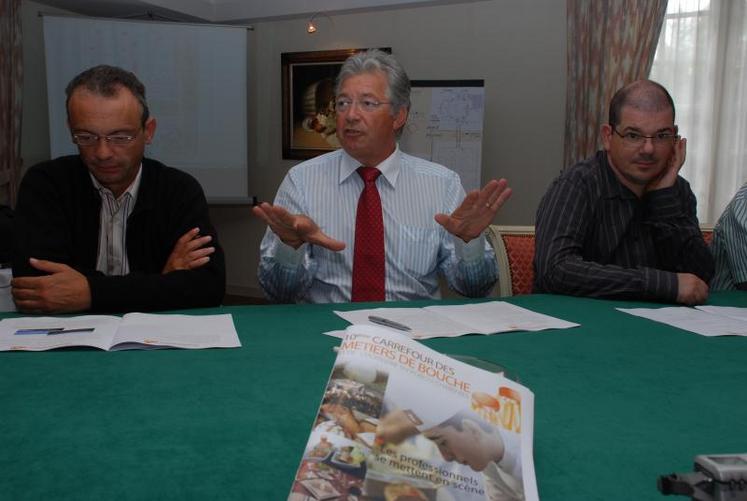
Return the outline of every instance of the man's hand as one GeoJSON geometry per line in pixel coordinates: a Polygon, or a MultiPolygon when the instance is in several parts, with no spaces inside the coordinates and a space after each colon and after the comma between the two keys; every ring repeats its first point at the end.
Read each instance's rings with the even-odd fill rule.
{"type": "Polygon", "coordinates": [[[511,195],[512,191],[505,179],[497,180],[490,180],[482,190],[473,190],[467,195],[462,203],[451,215],[437,214],[434,219],[450,233],[462,239],[465,243],[479,236],[492,221],[500,208],[511,195]]]}
{"type": "Polygon", "coordinates": [[[199,228],[193,228],[180,237],[177,241],[162,271],[162,275],[177,270],[188,270],[198,268],[208,263],[210,259],[209,256],[215,252],[215,247],[205,247],[212,239],[211,235],[199,236],[199,228]]]}
{"type": "Polygon", "coordinates": [[[22,277],[14,278],[11,283],[11,291],[16,305],[19,310],[26,313],[60,313],[75,312],[87,310],[91,307],[91,296],[89,283],[86,277],[69,266],[64,264],[31,258],[29,262],[36,269],[49,273],[49,275],[38,277],[22,277]]]}
{"type": "Polygon", "coordinates": [[[297,249],[305,242],[323,247],[332,251],[341,251],[347,246],[344,242],[335,240],[323,233],[317,224],[307,216],[299,214],[292,214],[280,206],[274,206],[266,202],[252,208],[255,215],[265,221],[271,229],[283,243],[297,249]]]}
{"type": "Polygon", "coordinates": [[[684,164],[686,157],[686,138],[679,138],[678,135],[674,142],[673,152],[668,165],[659,177],[651,181],[646,187],[646,192],[661,189],[668,188],[674,185],[679,172],[684,164]]]}
{"type": "Polygon", "coordinates": [[[678,283],[678,287],[677,302],[691,306],[705,303],[707,299],[709,290],[708,285],[696,275],[688,273],[677,273],[678,283]]]}

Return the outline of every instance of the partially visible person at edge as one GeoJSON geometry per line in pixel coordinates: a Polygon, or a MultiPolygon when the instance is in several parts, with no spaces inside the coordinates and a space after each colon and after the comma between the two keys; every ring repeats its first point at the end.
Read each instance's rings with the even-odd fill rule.
{"type": "Polygon", "coordinates": [[[220,305],[225,291],[225,271],[224,256],[209,218],[207,204],[199,183],[187,174],[144,157],[145,145],[152,142],[157,122],[149,114],[144,87],[134,74],[116,67],[102,65],[91,68],[76,76],[66,88],[68,125],[80,154],[59,158],[33,166],[25,175],[20,186],[15,217],[12,295],[19,310],[30,313],[113,312],[157,310],[220,305]]]}
{"type": "Polygon", "coordinates": [[[688,183],[678,174],[685,160],[686,140],[678,136],[674,104],[667,90],[655,81],[642,80],[630,84],[617,91],[610,102],[609,122],[600,126],[604,150],[564,171],[551,185],[541,201],[537,212],[534,291],[582,296],[659,301],[692,305],[706,302],[709,290],[708,283],[714,272],[714,262],[702,236],[696,215],[696,199],[688,183]]]}
{"type": "Polygon", "coordinates": [[[488,294],[497,279],[495,256],[483,233],[512,192],[505,179],[489,181],[483,189],[465,194],[457,174],[443,166],[408,155],[398,148],[397,138],[407,120],[410,104],[410,83],[405,71],[393,56],[377,50],[371,50],[350,57],[344,64],[337,79],[335,104],[337,136],[343,148],[305,162],[291,169],[282,183],[273,204],[263,203],[252,210],[269,225],[262,243],[258,276],[266,295],[274,301],[327,302],[403,300],[440,297],[438,275],[444,276],[452,289],[466,296],[476,297],[488,294]],[[380,223],[360,223],[359,199],[368,201],[365,188],[367,181],[380,201],[375,211],[380,223]],[[383,238],[364,232],[373,226],[383,226],[383,238]],[[360,270],[375,268],[371,275],[360,270]],[[372,240],[380,243],[365,248],[372,240]],[[360,285],[364,276],[371,280],[360,285]]]}
{"type": "Polygon", "coordinates": [[[711,283],[712,290],[747,290],[747,183],[739,189],[718,220],[713,233],[712,251],[715,261],[715,275],[711,283]]]}

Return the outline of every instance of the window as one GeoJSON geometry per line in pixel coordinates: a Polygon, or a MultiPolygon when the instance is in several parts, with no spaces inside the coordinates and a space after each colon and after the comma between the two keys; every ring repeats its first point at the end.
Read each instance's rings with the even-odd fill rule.
{"type": "Polygon", "coordinates": [[[682,174],[691,184],[698,200],[698,214],[701,224],[714,224],[726,205],[740,186],[747,181],[747,18],[747,0],[669,0],[650,77],[663,85],[671,92],[676,108],[676,122],[679,126],[680,134],[688,139],[687,158],[682,174]]]}

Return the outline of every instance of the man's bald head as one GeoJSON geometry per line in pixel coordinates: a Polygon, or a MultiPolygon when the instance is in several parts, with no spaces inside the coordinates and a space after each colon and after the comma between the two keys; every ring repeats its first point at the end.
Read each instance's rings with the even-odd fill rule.
{"type": "Polygon", "coordinates": [[[663,86],[656,82],[649,80],[639,80],[625,86],[618,90],[610,101],[609,112],[609,124],[613,126],[619,125],[622,108],[626,106],[642,111],[649,112],[659,112],[667,110],[671,110],[672,116],[672,121],[674,124],[675,112],[674,103],[669,93],[663,86]]]}

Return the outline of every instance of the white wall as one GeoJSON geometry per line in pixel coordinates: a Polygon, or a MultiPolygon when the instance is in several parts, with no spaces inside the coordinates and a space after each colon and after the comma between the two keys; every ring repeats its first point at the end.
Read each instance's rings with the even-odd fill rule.
{"type": "MultiPolygon", "coordinates": [[[[565,98],[566,2],[555,0],[487,0],[482,2],[384,10],[319,18],[319,31],[311,36],[305,32],[305,19],[257,23],[249,36],[250,79],[249,84],[249,183],[260,200],[271,200],[286,171],[298,162],[282,160],[280,54],[286,52],[388,46],[403,64],[412,79],[485,79],[486,102],[483,147],[483,181],[496,177],[507,177],[515,193],[496,219],[497,224],[533,225],[536,206],[548,185],[562,167],[565,98]]],[[[249,207],[212,207],[211,213],[227,255],[229,292],[255,295],[259,292],[256,276],[258,248],[265,227],[251,216],[249,207]]],[[[24,86],[24,137],[24,157],[38,161],[48,154],[47,123],[39,115],[39,101],[47,102],[42,77],[40,81],[24,86]],[[27,114],[34,119],[26,125],[27,114]]],[[[24,43],[37,48],[25,64],[44,74],[40,25],[28,30],[24,22],[24,43]]],[[[35,16],[39,6],[27,1],[23,7],[35,16]]],[[[34,26],[42,21],[32,19],[34,26]]]]}

